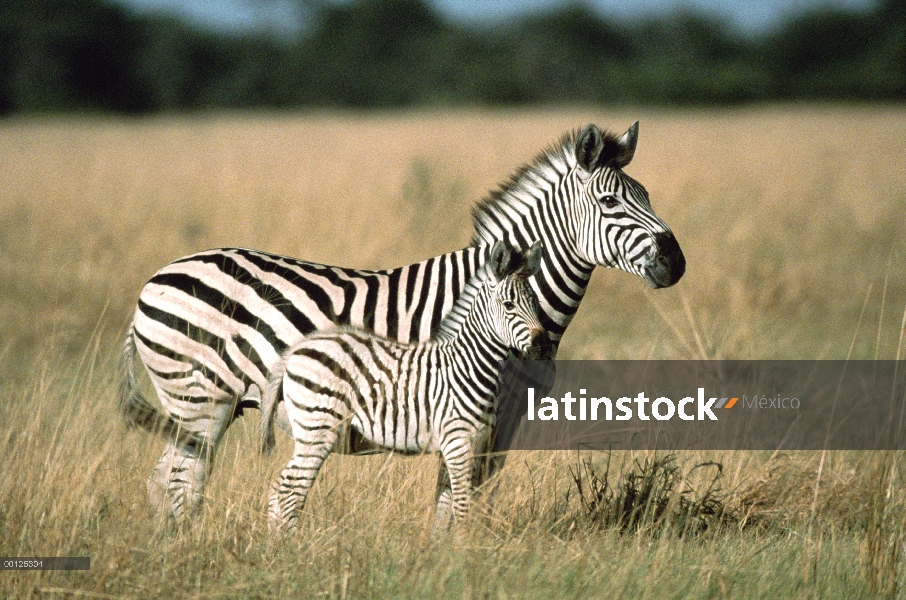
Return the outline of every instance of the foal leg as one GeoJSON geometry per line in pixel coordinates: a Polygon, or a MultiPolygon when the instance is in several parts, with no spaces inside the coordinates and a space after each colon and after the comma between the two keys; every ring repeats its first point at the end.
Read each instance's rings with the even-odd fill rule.
{"type": "Polygon", "coordinates": [[[461,437],[457,437],[443,442],[441,446],[441,453],[445,468],[443,471],[447,473],[449,478],[449,505],[448,513],[450,517],[442,521],[435,517],[433,536],[450,528],[451,523],[463,523],[468,513],[472,492],[471,482],[472,478],[474,449],[472,440],[461,437]]]}
{"type": "Polygon", "coordinates": [[[319,471],[324,461],[331,452],[337,440],[336,432],[328,431],[321,439],[308,442],[296,442],[294,457],[289,462],[272,488],[268,509],[269,521],[271,529],[293,530],[297,528],[299,517],[319,471]]]}
{"type": "Polygon", "coordinates": [[[292,530],[298,528],[298,520],[312,486],[323,463],[334,448],[338,440],[338,429],[342,421],[343,404],[339,401],[326,403],[334,409],[324,411],[316,402],[309,405],[306,393],[300,401],[290,395],[285,396],[289,420],[292,427],[295,444],[294,456],[289,462],[272,488],[268,507],[269,522],[272,529],[292,530]]]}
{"type": "MultiPolygon", "coordinates": [[[[492,434],[480,450],[474,453],[470,467],[471,490],[478,492],[483,492],[487,490],[489,502],[493,500],[494,493],[497,489],[494,477],[504,465],[506,460],[505,452],[495,449],[496,435],[492,434]]],[[[453,494],[450,475],[445,462],[441,456],[436,491],[436,505],[433,531],[442,531],[449,528],[454,517],[454,507],[453,494]]]]}
{"type": "MultiPolygon", "coordinates": [[[[506,461],[506,455],[517,433],[526,409],[525,404],[520,404],[513,406],[498,406],[498,421],[491,434],[480,447],[476,449],[471,478],[473,491],[485,494],[488,502],[492,504],[497,488],[495,476],[503,467],[506,461]]],[[[549,392],[553,387],[556,375],[554,359],[559,344],[553,344],[545,351],[544,359],[530,362],[512,361],[501,375],[499,383],[500,397],[510,399],[509,390],[520,390],[530,386],[534,387],[543,395],[549,392]]],[[[453,517],[453,501],[449,474],[445,463],[441,459],[436,489],[436,505],[434,531],[447,530],[453,517]]]]}

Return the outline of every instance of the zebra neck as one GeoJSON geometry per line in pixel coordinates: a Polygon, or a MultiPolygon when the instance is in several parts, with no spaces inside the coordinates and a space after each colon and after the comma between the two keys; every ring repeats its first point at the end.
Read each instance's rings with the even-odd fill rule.
{"type": "Polygon", "coordinates": [[[542,323],[554,342],[558,341],[575,314],[583,298],[595,265],[581,256],[570,240],[575,237],[566,233],[567,226],[561,213],[567,206],[565,197],[574,194],[576,161],[572,148],[574,140],[563,138],[561,145],[543,152],[528,166],[521,169],[507,182],[474,207],[472,216],[475,229],[472,245],[483,248],[482,260],[486,259],[494,242],[504,239],[519,249],[526,250],[536,241],[542,240],[545,246],[544,265],[540,273],[533,280],[533,287],[538,295],[542,310],[542,323]]]}
{"type": "MultiPolygon", "coordinates": [[[[507,238],[520,248],[541,238],[539,230],[539,208],[546,205],[552,205],[560,201],[562,195],[571,193],[570,180],[577,164],[575,153],[575,136],[567,135],[562,138],[558,144],[541,152],[529,163],[517,169],[512,176],[475,205],[472,210],[472,218],[476,233],[473,238],[473,245],[507,238]]],[[[563,219],[556,218],[546,224],[557,226],[563,219]]]]}
{"type": "MultiPolygon", "coordinates": [[[[485,280],[486,273],[483,267],[479,266],[476,273],[469,279],[450,310],[440,323],[433,339],[441,343],[447,343],[457,338],[461,333],[464,325],[472,313],[479,291],[485,280]]],[[[478,247],[476,254],[479,259],[478,264],[483,265],[490,253],[490,248],[478,247]]]]}
{"type": "Polygon", "coordinates": [[[449,357],[450,368],[463,381],[473,381],[478,380],[483,383],[485,388],[495,385],[499,368],[499,362],[507,358],[509,349],[499,338],[485,316],[480,315],[478,310],[472,310],[458,332],[450,338],[440,343],[439,350],[449,357]]]}
{"type": "MultiPolygon", "coordinates": [[[[487,271],[482,267],[468,282],[451,310],[443,320],[434,339],[439,345],[459,348],[465,344],[479,344],[483,348],[502,353],[504,359],[507,351],[505,345],[500,342],[497,334],[488,322],[487,307],[487,294],[481,294],[486,281],[487,271]]],[[[487,259],[489,250],[482,255],[482,262],[487,259]]]]}
{"type": "MultiPolygon", "coordinates": [[[[538,297],[541,310],[540,319],[543,326],[554,343],[558,341],[575,315],[585,295],[595,265],[586,262],[557,245],[559,240],[549,241],[539,233],[537,238],[522,242],[517,242],[512,238],[506,238],[520,249],[526,250],[538,239],[544,239],[545,249],[542,269],[532,279],[532,286],[538,297]]],[[[476,243],[479,250],[479,256],[482,264],[486,261],[496,240],[485,241],[481,240],[476,243]]],[[[553,218],[542,214],[542,219],[553,218]]]]}

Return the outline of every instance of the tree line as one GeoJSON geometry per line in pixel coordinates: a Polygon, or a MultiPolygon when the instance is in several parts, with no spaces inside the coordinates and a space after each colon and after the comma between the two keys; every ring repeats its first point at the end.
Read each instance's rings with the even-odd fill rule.
{"type": "Polygon", "coordinates": [[[308,24],[295,36],[264,31],[216,32],[174,17],[136,14],[106,0],[5,0],[0,6],[0,114],[81,111],[139,114],[178,110],[254,108],[331,107],[371,108],[412,106],[643,103],[665,105],[722,105],[775,100],[855,100],[902,101],[906,96],[906,2],[883,0],[871,11],[853,12],[828,7],[800,14],[769,31],[756,35],[743,33],[703,14],[687,12],[630,22],[611,21],[578,3],[494,25],[465,25],[445,19],[424,0],[355,0],[344,3],[312,3],[308,24]]]}

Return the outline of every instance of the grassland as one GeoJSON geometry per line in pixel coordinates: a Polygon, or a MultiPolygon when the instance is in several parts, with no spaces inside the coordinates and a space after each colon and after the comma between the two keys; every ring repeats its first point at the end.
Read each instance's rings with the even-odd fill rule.
{"type": "MultiPolygon", "coordinates": [[[[429,541],[436,459],[331,457],[314,489],[299,535],[279,541],[267,533],[265,492],[289,454],[287,439],[268,460],[253,453],[256,413],[243,418],[230,430],[217,461],[201,522],[189,529],[166,534],[148,517],[144,484],[163,442],[124,428],[114,413],[115,355],[141,285],[157,268],[190,251],[225,245],[252,247],[331,263],[370,268],[400,265],[463,246],[470,239],[469,205],[563,132],[591,121],[620,131],[641,119],[640,147],[628,171],[648,188],[655,209],[674,230],[688,260],[687,274],[675,288],[656,291],[621,271],[599,271],[561,350],[561,358],[884,358],[903,358],[906,290],[906,109],[875,107],[803,106],[696,112],[600,111],[386,114],[235,115],[134,120],[84,119],[8,120],[0,126],[0,556],[91,556],[90,572],[0,572],[0,597],[484,597],[674,597],[893,597],[906,591],[906,490],[902,455],[890,453],[685,453],[676,461],[692,488],[703,483],[693,466],[709,459],[723,463],[722,502],[737,519],[693,537],[668,528],[624,534],[595,522],[577,496],[569,468],[578,465],[575,453],[515,453],[502,474],[494,504],[478,512],[463,538],[429,541]]],[[[646,457],[621,453],[612,468],[615,473],[646,457]]]]}

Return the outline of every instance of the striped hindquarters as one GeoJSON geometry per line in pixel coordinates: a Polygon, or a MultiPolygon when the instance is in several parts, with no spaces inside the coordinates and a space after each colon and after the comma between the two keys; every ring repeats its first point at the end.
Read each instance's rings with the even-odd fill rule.
{"type": "MultiPolygon", "coordinates": [[[[203,252],[175,261],[156,274],[142,290],[134,318],[134,342],[166,409],[191,425],[193,420],[204,420],[209,413],[202,407],[211,402],[229,403],[245,395],[253,383],[262,391],[284,352],[313,332],[349,324],[405,341],[427,338],[453,304],[480,259],[480,250],[468,248],[394,270],[376,272],[330,267],[249,250],[225,249],[203,252]]],[[[237,410],[258,405],[256,398],[237,403],[237,410]]]]}

